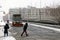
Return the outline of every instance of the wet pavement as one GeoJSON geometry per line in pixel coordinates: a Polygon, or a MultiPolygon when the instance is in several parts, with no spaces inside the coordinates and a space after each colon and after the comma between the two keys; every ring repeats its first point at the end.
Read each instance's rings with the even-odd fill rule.
{"type": "Polygon", "coordinates": [[[43,28],[30,25],[29,26],[27,30],[29,36],[26,37],[24,34],[21,38],[21,34],[23,30],[23,27],[12,27],[9,31],[13,34],[11,35],[17,39],[15,40],[60,40],[60,32],[59,32],[52,30],[43,28]]]}

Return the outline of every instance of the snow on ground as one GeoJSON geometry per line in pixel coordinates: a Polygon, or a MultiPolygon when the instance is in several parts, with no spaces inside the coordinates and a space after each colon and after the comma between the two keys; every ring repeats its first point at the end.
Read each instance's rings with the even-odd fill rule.
{"type": "Polygon", "coordinates": [[[6,36],[8,37],[1,37],[0,40],[17,40],[15,38],[11,36],[6,36]]]}
{"type": "MultiPolygon", "coordinates": [[[[16,40],[13,36],[9,36],[5,37],[4,36],[3,30],[4,32],[3,27],[0,27],[0,40],[16,40]]],[[[60,29],[50,27],[39,25],[29,23],[27,24],[31,25],[44,28],[51,29],[57,31],[59,31],[60,33],[60,29]]],[[[0,23],[3,25],[5,23],[0,23]]],[[[23,24],[24,24],[24,23],[23,22],[23,24]]]]}
{"type": "Polygon", "coordinates": [[[3,31],[3,27],[0,27],[0,37],[4,35],[3,31]]]}
{"type": "Polygon", "coordinates": [[[14,37],[10,36],[6,37],[4,37],[3,40],[16,40],[14,37]]]}
{"type": "Polygon", "coordinates": [[[5,23],[4,22],[0,22],[0,25],[5,25],[5,23]]]}
{"type": "Polygon", "coordinates": [[[28,23],[31,25],[44,28],[54,30],[60,32],[60,29],[51,27],[44,26],[40,25],[32,24],[28,23]]]}
{"type": "Polygon", "coordinates": [[[12,36],[10,36],[11,34],[9,31],[9,36],[8,36],[4,37],[4,32],[3,27],[0,27],[0,40],[17,40],[12,36]]]}
{"type": "MultiPolygon", "coordinates": [[[[60,29],[56,28],[50,27],[40,25],[32,24],[34,23],[29,23],[27,24],[32,25],[38,27],[49,29],[54,30],[60,32],[60,29]]],[[[25,22],[22,23],[25,24],[25,22]]]]}

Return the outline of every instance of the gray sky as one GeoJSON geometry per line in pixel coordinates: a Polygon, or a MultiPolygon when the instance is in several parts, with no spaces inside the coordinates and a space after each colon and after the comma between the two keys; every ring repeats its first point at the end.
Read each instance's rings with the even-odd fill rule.
{"type": "MultiPolygon", "coordinates": [[[[47,6],[54,7],[58,5],[60,5],[60,0],[0,0],[0,7],[1,5],[0,12],[1,10],[6,12],[7,14],[8,12],[9,7],[10,8],[14,8],[23,7],[32,6],[40,8],[41,7],[46,7],[47,6]]],[[[2,19],[3,14],[1,12],[0,15],[0,19],[2,19]]]]}
{"type": "MultiPolygon", "coordinates": [[[[9,8],[10,8],[23,7],[27,7],[29,5],[30,6],[39,7],[37,8],[41,7],[50,6],[50,7],[55,6],[60,4],[60,0],[0,0],[0,6],[2,6],[2,10],[6,11],[7,13],[9,8]]],[[[1,8],[0,7],[0,9],[1,9],[1,8]]]]}

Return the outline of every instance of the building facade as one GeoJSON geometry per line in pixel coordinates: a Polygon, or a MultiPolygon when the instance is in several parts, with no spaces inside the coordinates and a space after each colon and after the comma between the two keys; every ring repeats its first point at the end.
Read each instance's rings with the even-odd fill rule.
{"type": "Polygon", "coordinates": [[[9,19],[11,22],[13,18],[13,14],[19,14],[19,9],[17,8],[12,8],[14,9],[10,9],[8,15],[9,13],[10,18],[9,16],[9,19]]]}
{"type": "Polygon", "coordinates": [[[23,8],[15,9],[11,9],[9,10],[10,20],[12,20],[12,15],[15,14],[21,14],[22,21],[23,20],[30,20],[39,21],[40,20],[39,17],[39,8],[31,7],[29,8],[23,8]]]}
{"type": "Polygon", "coordinates": [[[30,7],[26,8],[17,8],[19,9],[15,8],[9,10],[10,19],[12,22],[12,18],[13,16],[11,15],[16,14],[21,14],[22,21],[23,20],[27,20],[30,21],[28,20],[33,21],[37,21],[48,22],[52,22],[57,23],[59,22],[54,19],[57,19],[53,16],[51,16],[52,12],[51,14],[52,9],[55,9],[53,8],[39,8],[33,7],[30,7]]]}

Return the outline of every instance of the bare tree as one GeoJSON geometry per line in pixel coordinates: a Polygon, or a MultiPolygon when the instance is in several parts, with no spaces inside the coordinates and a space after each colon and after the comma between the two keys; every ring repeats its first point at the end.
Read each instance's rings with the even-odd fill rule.
{"type": "Polygon", "coordinates": [[[54,20],[58,21],[59,25],[60,23],[60,8],[56,7],[58,8],[53,8],[49,11],[51,12],[50,15],[54,17],[54,20]]]}

